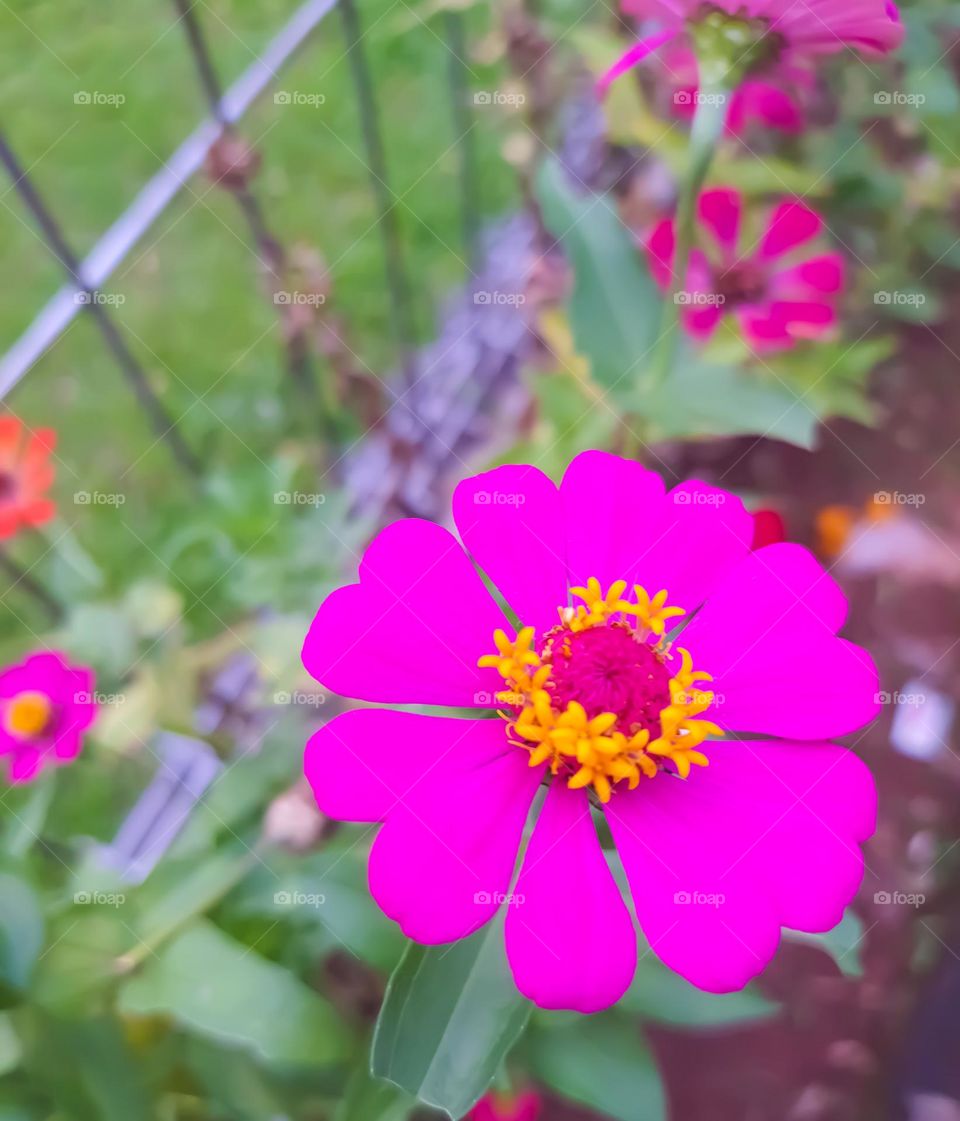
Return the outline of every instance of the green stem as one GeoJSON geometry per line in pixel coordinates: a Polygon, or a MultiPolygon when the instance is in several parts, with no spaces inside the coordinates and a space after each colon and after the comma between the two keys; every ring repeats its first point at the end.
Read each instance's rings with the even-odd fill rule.
{"type": "Polygon", "coordinates": [[[50,769],[33,782],[26,802],[16,815],[16,824],[7,840],[7,854],[17,860],[22,859],[40,838],[55,789],[56,771],[50,769]]]}
{"type": "Polygon", "coordinates": [[[104,580],[102,571],[87,551],[81,544],[70,526],[66,525],[59,516],[52,521],[40,527],[34,527],[33,532],[43,548],[45,554],[58,558],[87,584],[94,589],[103,588],[104,580]]]}
{"type": "Polygon", "coordinates": [[[690,255],[693,245],[697,202],[722,136],[728,108],[728,92],[722,87],[701,88],[689,140],[687,169],[679,190],[675,222],[675,241],[671,283],[664,299],[652,367],[651,389],[656,389],[666,381],[673,367],[679,331],[679,304],[677,298],[687,281],[690,255]]]}

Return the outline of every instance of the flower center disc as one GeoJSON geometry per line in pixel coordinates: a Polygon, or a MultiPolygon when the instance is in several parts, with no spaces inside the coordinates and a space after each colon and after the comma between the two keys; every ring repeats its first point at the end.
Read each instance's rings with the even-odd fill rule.
{"type": "Polygon", "coordinates": [[[614,623],[574,633],[558,628],[547,636],[541,656],[542,663],[551,667],[551,696],[554,707],[563,710],[572,702],[579,702],[590,718],[607,712],[616,714],[616,728],[628,736],[644,730],[654,739],[660,732],[660,714],[671,702],[669,684],[671,676],[660,653],[646,641],[639,641],[632,628],[622,623],[614,623]]]}
{"type": "Polygon", "coordinates": [[[25,691],[14,696],[8,704],[3,716],[3,723],[7,733],[20,739],[33,739],[39,737],[48,727],[52,713],[50,699],[43,693],[36,691],[25,691]]]}

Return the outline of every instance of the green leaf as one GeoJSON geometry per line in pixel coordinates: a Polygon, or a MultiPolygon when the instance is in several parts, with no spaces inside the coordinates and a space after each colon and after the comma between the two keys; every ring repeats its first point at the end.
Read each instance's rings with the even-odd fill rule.
{"type": "Polygon", "coordinates": [[[661,1024],[702,1029],[732,1026],[768,1018],[778,1013],[778,1006],[750,987],[738,993],[714,994],[700,990],[663,965],[649,951],[640,957],[633,982],[618,1005],[618,1009],[661,1024]]]}
{"type": "Polygon", "coordinates": [[[44,920],[38,899],[29,884],[12,873],[0,873],[0,1007],[7,1007],[18,1002],[29,983],[35,963],[43,945],[44,933],[44,920]]]}
{"type": "Polygon", "coordinates": [[[536,185],[545,223],[567,254],[574,271],[574,287],[570,303],[570,321],[577,350],[589,359],[593,378],[604,387],[637,380],[652,344],[659,321],[662,298],[629,234],[618,217],[616,202],[610,195],[578,195],[557,161],[548,161],[542,166],[536,185]]]}
{"type": "Polygon", "coordinates": [[[640,1031],[632,1021],[614,1011],[589,1017],[536,1019],[525,1041],[525,1053],[534,1074],[546,1085],[560,1094],[618,1121],[666,1121],[666,1104],[658,1070],[640,1031]]]}
{"type": "Polygon", "coordinates": [[[636,391],[637,387],[624,387],[633,391],[623,398],[624,403],[649,418],[656,436],[663,438],[755,434],[783,440],[808,449],[814,445],[818,419],[816,411],[795,390],[761,370],[743,370],[730,365],[712,361],[688,347],[678,357],[675,367],[667,381],[653,393],[636,391]]]}
{"type": "Polygon", "coordinates": [[[40,960],[31,994],[39,1006],[65,1016],[81,1016],[106,1007],[108,993],[117,980],[117,959],[130,947],[131,932],[116,912],[91,908],[90,913],[77,917],[74,911],[69,912],[52,931],[49,948],[40,960]]]}
{"type": "Polygon", "coordinates": [[[343,1060],[349,1037],[330,1005],[289,972],[228,937],[210,922],[199,921],[162,948],[120,992],[118,1006],[121,1013],[132,1015],[168,1014],[189,1029],[219,1041],[246,1047],[271,1064],[287,1067],[325,1065],[343,1060]]]}
{"type": "Polygon", "coordinates": [[[234,847],[213,852],[200,862],[171,862],[163,866],[146,884],[141,895],[143,909],[137,921],[137,934],[140,941],[150,944],[162,940],[196,916],[207,911],[257,865],[258,859],[250,849],[234,847]]]}
{"type": "Polygon", "coordinates": [[[22,1058],[22,1046],[10,1016],[6,1014],[0,1014],[0,1077],[17,1068],[22,1058]]]}
{"type": "Polygon", "coordinates": [[[42,774],[32,783],[5,792],[4,801],[10,816],[5,824],[2,850],[10,858],[19,859],[26,855],[41,836],[47,819],[47,815],[54,795],[56,772],[51,770],[42,774]]]}
{"type": "Polygon", "coordinates": [[[340,830],[346,844],[332,842],[330,848],[300,858],[281,853],[265,854],[266,867],[260,866],[236,889],[227,902],[230,912],[242,915],[264,915],[272,919],[314,930],[317,937],[310,942],[316,954],[343,948],[386,973],[396,966],[406,944],[396,925],[386,918],[371,898],[366,879],[368,845],[359,845],[352,830],[340,830]]]}
{"type": "Polygon", "coordinates": [[[375,1078],[371,1075],[369,1057],[364,1053],[363,1061],[356,1068],[348,1083],[345,1093],[338,1106],[333,1121],[405,1121],[416,1104],[415,1099],[395,1085],[375,1078]]]}
{"type": "Polygon", "coordinates": [[[25,1041],[25,1066],[31,1075],[58,1103],[61,1115],[75,1121],[152,1121],[154,1114],[144,1081],[142,1064],[137,1062],[125,1039],[121,1025],[115,1019],[106,1017],[76,1021],[65,1021],[44,1016],[35,1018],[25,1041]]]}
{"type": "Polygon", "coordinates": [[[860,976],[862,969],[859,953],[859,947],[864,935],[862,920],[853,912],[848,910],[839,924],[830,931],[819,934],[813,934],[789,930],[784,932],[786,938],[792,941],[805,942],[818,946],[830,955],[842,972],[850,976],[860,976]]]}
{"type": "Polygon", "coordinates": [[[517,991],[504,954],[503,919],[498,917],[469,938],[448,946],[427,947],[411,944],[391,979],[375,1032],[372,1050],[372,1072],[417,1096],[421,1101],[444,1111],[453,1118],[460,1118],[481,1097],[493,1079],[501,1062],[523,1030],[533,1007],[517,991]]]}
{"type": "Polygon", "coordinates": [[[184,1062],[202,1085],[205,1094],[221,1107],[224,1114],[233,1121],[286,1121],[287,1116],[279,1099],[267,1082],[263,1071],[249,1061],[248,1054],[243,1050],[220,1046],[199,1036],[186,1036],[181,1040],[184,1062]]]}

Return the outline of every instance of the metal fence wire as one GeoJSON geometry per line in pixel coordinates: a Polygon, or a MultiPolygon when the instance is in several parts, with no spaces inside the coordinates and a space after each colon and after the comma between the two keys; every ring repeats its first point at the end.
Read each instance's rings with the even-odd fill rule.
{"type": "MultiPolygon", "coordinates": [[[[477,296],[490,291],[522,292],[550,252],[536,214],[526,210],[493,223],[481,233],[462,13],[443,13],[443,36],[450,56],[446,74],[458,162],[461,255],[468,276],[443,308],[434,340],[416,348],[410,284],[382,135],[380,112],[356,0],[305,0],[259,56],[228,88],[222,84],[203,28],[201,0],[171,0],[194,66],[207,115],[82,260],[72,248],[69,231],[37,188],[12,139],[0,131],[0,159],[47,247],[62,268],[66,282],[0,361],[0,398],[6,396],[56,342],[77,315],[89,315],[106,348],[177,465],[198,484],[204,468],[197,450],[187,443],[129,342],[117,311],[98,295],[115,270],[190,180],[204,167],[233,197],[245,223],[259,273],[274,292],[281,290],[291,254],[275,233],[251,183],[253,154],[236,129],[247,109],[278,79],[280,71],[336,7],[358,110],[372,203],[378,227],[397,371],[388,381],[382,416],[339,461],[340,478],[359,516],[373,525],[396,513],[441,518],[444,494],[458,470],[479,448],[505,441],[527,411],[530,398],[519,375],[539,344],[525,302],[490,303],[477,296]]],[[[236,752],[255,749],[260,687],[257,669],[248,656],[238,656],[218,670],[195,716],[196,737],[157,732],[154,747],[158,771],[124,820],[114,841],[101,849],[100,859],[132,883],[144,879],[172,842],[216,777],[220,763],[204,738],[236,709],[246,712],[244,729],[229,738],[236,752]]],[[[312,354],[285,335],[286,360],[291,377],[308,392],[315,379],[312,354]]],[[[29,574],[17,571],[17,581],[30,580],[29,574]]]]}
{"type": "MultiPolygon", "coordinates": [[[[192,59],[208,116],[184,141],[82,261],[72,248],[69,232],[36,187],[12,138],[0,132],[0,158],[46,246],[65,271],[65,284],[0,360],[0,397],[5,397],[65,331],[76,315],[86,314],[94,321],[109,352],[178,465],[191,476],[199,476],[201,466],[195,450],[188,447],[128,341],[116,314],[98,294],[113,272],[190,179],[204,167],[234,198],[245,222],[261,273],[278,289],[290,256],[273,231],[249,180],[257,157],[236,132],[237,124],[253,103],[278,77],[282,68],[336,8],[360,120],[364,157],[380,240],[391,327],[401,370],[407,371],[412,360],[414,333],[411,292],[383,140],[379,108],[357,0],[305,0],[257,58],[227,89],[222,85],[203,26],[201,0],[171,0],[192,59]]],[[[450,59],[447,74],[460,169],[460,200],[464,258],[472,261],[478,223],[476,184],[461,12],[446,15],[444,29],[450,59]]],[[[285,339],[287,364],[296,381],[308,390],[312,383],[311,357],[296,337],[285,339]]]]}

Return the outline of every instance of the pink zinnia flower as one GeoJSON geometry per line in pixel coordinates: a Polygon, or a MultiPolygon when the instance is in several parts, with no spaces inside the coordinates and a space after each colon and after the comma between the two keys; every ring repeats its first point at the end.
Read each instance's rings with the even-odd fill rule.
{"type": "MultiPolygon", "coordinates": [[[[701,343],[709,338],[724,315],[734,315],[751,347],[758,352],[790,348],[800,339],[819,339],[833,329],[837,319],[836,303],[844,281],[843,257],[836,250],[806,258],[797,252],[823,231],[823,220],[816,212],[796,201],[781,202],[772,213],[759,243],[739,253],[742,200],[737,190],[722,188],[704,192],[699,198],[698,209],[702,246],[691,251],[688,272],[676,297],[683,306],[683,322],[688,331],[701,343]]],[[[665,292],[671,287],[675,240],[674,219],[665,219],[655,227],[646,243],[652,275],[665,292]]]]}
{"type": "Polygon", "coordinates": [[[850,47],[869,55],[885,54],[897,48],[904,38],[897,6],[889,0],[700,0],[624,0],[623,11],[639,19],[651,19],[661,28],[629,49],[600,80],[601,90],[665,43],[683,35],[688,41],[703,36],[712,48],[726,49],[731,65],[746,77],[763,74],[778,66],[802,64],[810,58],[850,47]]]}
{"type": "Polygon", "coordinates": [[[93,721],[95,713],[94,674],[89,668],[70,666],[60,653],[34,653],[24,661],[0,672],[0,757],[6,757],[9,780],[13,783],[27,782],[34,778],[45,763],[61,764],[73,760],[81,750],[83,734],[93,721]]]}
{"type": "Polygon", "coordinates": [[[506,1095],[492,1090],[474,1106],[470,1114],[470,1121],[537,1121],[541,1111],[541,1099],[536,1092],[529,1090],[516,1095],[506,1095]]]}
{"type": "Polygon", "coordinates": [[[593,1012],[617,1001],[632,980],[637,956],[637,933],[598,836],[594,814],[604,814],[629,882],[636,916],[654,954],[697,986],[715,992],[739,989],[765,967],[777,948],[781,927],[823,932],[835,926],[860,883],[863,863],[859,845],[875,828],[875,791],[869,772],[854,754],[826,741],[869,722],[878,711],[876,669],[865,651],[837,637],[846,613],[845,596],[807,550],[787,543],[750,551],[755,522],[735,495],[692,481],[666,492],[660,477],[632,461],[589,451],[572,461],[559,487],[533,466],[505,466],[461,482],[452,501],[459,541],[443,527],[417,519],[397,521],[375,537],[360,563],[359,582],[333,592],[320,607],[304,644],[303,664],[326,688],[372,704],[438,706],[436,715],[369,707],[344,712],[318,731],[306,746],[305,768],[321,810],[334,819],[383,823],[370,852],[369,883],[374,898],[411,939],[430,944],[453,942],[480,928],[506,902],[506,950],[519,990],[542,1007],[593,1012]],[[537,793],[543,797],[515,885],[518,858],[537,793]],[[487,589],[484,572],[512,613],[487,589]]]}

